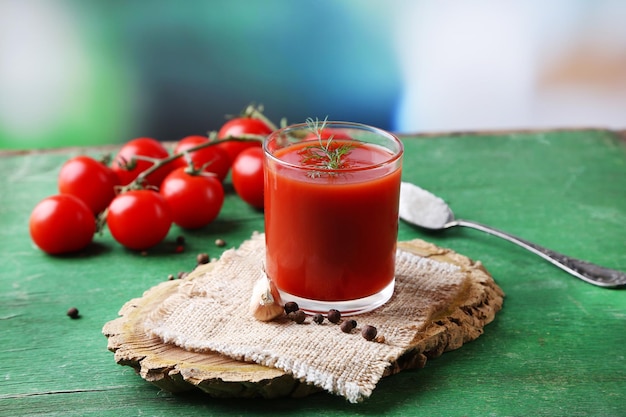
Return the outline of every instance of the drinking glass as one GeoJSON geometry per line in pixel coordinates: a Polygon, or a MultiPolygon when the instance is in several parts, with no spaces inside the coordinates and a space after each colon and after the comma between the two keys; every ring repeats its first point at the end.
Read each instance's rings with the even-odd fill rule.
{"type": "Polygon", "coordinates": [[[353,315],[373,310],[388,301],[394,290],[394,276],[403,145],[396,136],[378,128],[362,124],[347,122],[310,122],[282,128],[271,134],[264,142],[266,273],[276,286],[284,301],[295,301],[307,314],[324,313],[336,308],[344,315],[353,315]]]}

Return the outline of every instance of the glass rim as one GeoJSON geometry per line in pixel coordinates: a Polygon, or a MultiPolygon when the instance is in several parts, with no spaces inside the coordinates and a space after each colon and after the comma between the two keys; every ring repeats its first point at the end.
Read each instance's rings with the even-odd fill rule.
{"type": "Polygon", "coordinates": [[[402,157],[404,150],[404,146],[401,140],[394,134],[378,127],[356,122],[334,121],[325,121],[325,127],[340,126],[357,130],[366,131],[388,138],[398,146],[398,151],[389,150],[393,152],[389,159],[379,163],[361,167],[337,169],[304,166],[286,161],[276,156],[268,149],[268,145],[275,137],[280,136],[287,132],[292,131],[308,129],[307,123],[299,123],[283,127],[269,134],[263,141],[262,147],[265,155],[274,162],[288,168],[299,169],[297,170],[325,173],[340,173],[366,171],[386,166],[394,163],[402,157]]]}

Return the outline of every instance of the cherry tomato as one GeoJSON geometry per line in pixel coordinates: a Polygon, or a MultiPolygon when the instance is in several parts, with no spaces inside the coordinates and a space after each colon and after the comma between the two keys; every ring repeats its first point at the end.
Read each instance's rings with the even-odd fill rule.
{"type": "Polygon", "coordinates": [[[89,245],[93,239],[96,228],[95,217],[88,205],[71,194],[61,194],[45,198],[37,204],[30,215],[29,224],[30,235],[35,244],[42,250],[48,254],[55,255],[80,251],[89,245]]]}
{"type": "Polygon", "coordinates": [[[213,175],[205,173],[193,174],[186,172],[186,168],[178,168],[170,173],[163,181],[160,192],[170,207],[173,222],[182,228],[195,229],[203,227],[209,224],[218,216],[224,201],[224,189],[218,178],[213,175]]]}
{"type": "MultiPolygon", "coordinates": [[[[124,144],[114,159],[112,166],[113,171],[118,175],[121,185],[126,185],[136,179],[139,174],[152,166],[154,162],[140,159],[133,159],[137,156],[158,159],[162,159],[169,156],[167,149],[158,141],[154,139],[145,137],[141,137],[132,140],[124,144]]],[[[158,187],[167,174],[175,167],[170,163],[161,167],[147,177],[146,180],[149,185],[158,187]]]]}
{"type": "Polygon", "coordinates": [[[106,221],[109,229],[114,239],[127,248],[137,250],[145,250],[161,242],[166,236],[172,224],[170,209],[165,200],[158,192],[145,189],[140,190],[132,190],[118,195],[109,206],[106,221]]]}
{"type": "Polygon", "coordinates": [[[238,155],[233,164],[232,169],[232,180],[236,193],[247,203],[258,209],[263,209],[264,205],[264,182],[263,163],[264,153],[262,148],[256,147],[252,147],[244,150],[238,155]]]}
{"type": "MultiPolygon", "coordinates": [[[[192,152],[188,155],[196,169],[198,169],[207,164],[203,171],[215,173],[220,181],[224,180],[230,168],[230,158],[227,152],[217,145],[212,145],[192,152]]],[[[209,138],[202,136],[189,136],[180,140],[175,147],[174,152],[176,154],[183,152],[191,148],[202,144],[209,143],[209,138]]],[[[184,167],[188,165],[188,161],[183,157],[175,159],[174,165],[177,167],[184,167]]]]}
{"type": "MultiPolygon", "coordinates": [[[[259,119],[247,117],[238,117],[230,120],[224,124],[218,132],[217,139],[223,139],[229,137],[240,137],[243,135],[258,135],[265,136],[272,133],[272,129],[266,123],[259,119]]],[[[230,158],[232,164],[239,153],[245,149],[252,147],[261,147],[261,141],[252,141],[238,142],[240,141],[225,142],[217,146],[225,149],[230,158]]]]}
{"type": "Polygon", "coordinates": [[[115,196],[115,186],[119,184],[119,178],[112,169],[100,162],[88,156],[77,156],[66,161],[59,172],[58,179],[58,189],[61,194],[70,194],[76,196],[88,205],[94,214],[98,214],[105,209],[115,196]]]}
{"type": "Polygon", "coordinates": [[[321,139],[323,140],[332,138],[333,139],[337,139],[352,140],[353,138],[349,135],[340,130],[336,129],[326,128],[321,131],[320,137],[319,139],[317,133],[311,132],[306,136],[304,140],[316,140],[321,139]]]}

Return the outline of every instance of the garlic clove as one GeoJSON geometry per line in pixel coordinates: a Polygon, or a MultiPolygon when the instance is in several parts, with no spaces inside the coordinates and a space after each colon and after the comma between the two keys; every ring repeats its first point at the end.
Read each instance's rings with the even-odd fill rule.
{"type": "Polygon", "coordinates": [[[277,289],[273,282],[264,275],[254,284],[252,295],[250,302],[250,312],[258,321],[270,321],[284,314],[284,309],[282,305],[281,299],[277,289]]]}

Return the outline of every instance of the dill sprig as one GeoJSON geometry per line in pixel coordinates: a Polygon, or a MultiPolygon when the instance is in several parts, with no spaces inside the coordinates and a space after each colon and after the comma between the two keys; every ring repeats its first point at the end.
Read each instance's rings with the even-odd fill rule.
{"type": "MultiPolygon", "coordinates": [[[[338,170],[346,167],[346,162],[344,157],[349,154],[355,145],[344,143],[337,146],[333,141],[334,135],[329,135],[326,139],[322,136],[327,124],[327,117],[323,120],[308,118],[306,122],[308,128],[317,138],[317,144],[306,146],[301,153],[303,157],[302,162],[303,165],[329,170],[338,170]]],[[[317,177],[321,173],[317,173],[317,177]]]]}

